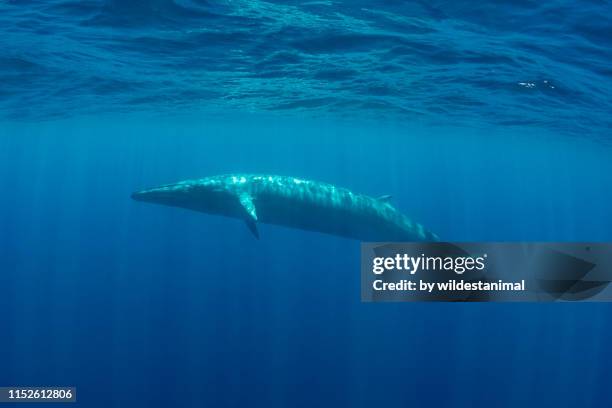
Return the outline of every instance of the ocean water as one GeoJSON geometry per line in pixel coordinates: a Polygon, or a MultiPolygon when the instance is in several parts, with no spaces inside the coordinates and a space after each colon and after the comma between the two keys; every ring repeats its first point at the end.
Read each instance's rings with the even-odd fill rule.
{"type": "Polygon", "coordinates": [[[240,221],[131,201],[130,192],[164,183],[231,172],[273,173],[326,181],[374,196],[391,193],[394,205],[447,241],[612,241],[612,148],[610,141],[612,102],[612,5],[607,1],[402,2],[398,1],[4,1],[0,11],[0,386],[77,386],[78,407],[386,406],[507,407],[601,407],[610,405],[612,306],[604,303],[512,304],[368,304],[360,302],[359,242],[262,224],[258,241],[240,221]]]}

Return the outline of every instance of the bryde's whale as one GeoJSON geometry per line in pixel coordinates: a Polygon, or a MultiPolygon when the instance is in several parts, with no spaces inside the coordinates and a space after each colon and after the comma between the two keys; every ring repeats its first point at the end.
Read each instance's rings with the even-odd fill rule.
{"type": "Polygon", "coordinates": [[[365,241],[377,242],[386,241],[437,241],[438,237],[419,224],[410,220],[389,203],[390,195],[377,198],[355,193],[330,184],[290,177],[274,175],[230,174],[199,179],[187,180],[132,193],[132,199],[183,208],[211,214],[243,219],[252,233],[258,238],[257,222],[265,223],[325,233],[365,241]]]}

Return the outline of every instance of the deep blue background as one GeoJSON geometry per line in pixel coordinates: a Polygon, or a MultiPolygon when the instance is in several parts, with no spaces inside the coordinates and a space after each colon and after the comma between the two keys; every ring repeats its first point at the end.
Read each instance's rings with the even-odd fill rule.
{"type": "Polygon", "coordinates": [[[361,304],[359,298],[359,243],[339,238],[261,225],[261,241],[254,240],[242,222],[131,201],[130,192],[163,183],[230,172],[256,172],[290,175],[334,183],[368,195],[393,194],[393,204],[445,240],[612,241],[612,149],[610,142],[612,102],[612,7],[609,1],[412,1],[261,1],[257,0],[45,1],[0,1],[0,385],[75,385],[80,407],[369,406],[416,407],[610,406],[612,306],[605,304],[361,304]]]}
{"type": "Polygon", "coordinates": [[[280,227],[261,226],[261,240],[256,242],[242,222],[131,201],[132,190],[160,183],[230,171],[269,172],[321,179],[374,195],[393,194],[397,206],[448,240],[610,240],[612,217],[608,210],[612,172],[608,149],[593,143],[556,139],[523,131],[519,136],[489,129],[485,132],[463,129],[336,123],[303,120],[297,123],[250,116],[214,121],[117,116],[110,118],[2,126],[0,171],[2,187],[0,253],[1,384],[76,384],[81,406],[372,406],[482,405],[599,406],[610,399],[608,374],[611,357],[607,340],[612,333],[612,308],[607,304],[361,304],[359,298],[359,243],[280,227]]]}

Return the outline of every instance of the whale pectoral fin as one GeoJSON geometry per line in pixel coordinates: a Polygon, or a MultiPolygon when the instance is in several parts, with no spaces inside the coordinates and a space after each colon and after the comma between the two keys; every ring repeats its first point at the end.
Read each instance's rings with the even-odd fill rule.
{"type": "Polygon", "coordinates": [[[387,203],[392,199],[392,196],[390,195],[383,195],[379,197],[378,196],[377,200],[382,202],[387,203]]]}
{"type": "Polygon", "coordinates": [[[245,211],[245,221],[249,229],[258,240],[259,236],[256,223],[258,219],[257,217],[256,208],[254,204],[251,196],[247,193],[240,193],[239,198],[240,202],[245,211]]]}
{"type": "Polygon", "coordinates": [[[245,221],[247,226],[256,239],[259,239],[259,235],[256,222],[251,219],[246,219],[245,221]]]}
{"type": "Polygon", "coordinates": [[[247,218],[249,218],[256,222],[257,218],[256,209],[252,199],[251,195],[247,193],[242,193],[239,195],[239,199],[242,206],[245,210],[246,212],[247,218]]]}

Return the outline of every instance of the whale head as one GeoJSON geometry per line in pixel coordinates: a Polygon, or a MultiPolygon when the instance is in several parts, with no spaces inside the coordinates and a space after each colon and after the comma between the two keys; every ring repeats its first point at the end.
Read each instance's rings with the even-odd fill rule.
{"type": "Polygon", "coordinates": [[[200,180],[188,180],[172,184],[169,184],[134,192],[131,196],[134,200],[175,207],[179,207],[212,214],[225,215],[232,216],[238,206],[236,195],[229,190],[220,182],[214,179],[202,179],[200,180]]]}

